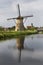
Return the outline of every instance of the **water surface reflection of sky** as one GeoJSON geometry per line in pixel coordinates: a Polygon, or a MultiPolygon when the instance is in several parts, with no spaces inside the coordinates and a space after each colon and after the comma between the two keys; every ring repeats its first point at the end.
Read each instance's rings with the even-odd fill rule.
{"type": "Polygon", "coordinates": [[[15,39],[8,40],[2,41],[0,41],[0,65],[4,65],[2,64],[7,65],[13,65],[11,64],[19,65],[20,62],[20,65],[25,64],[26,65],[27,63],[31,65],[32,65],[31,63],[33,63],[33,65],[34,65],[36,63],[38,65],[38,63],[41,63],[39,65],[43,65],[43,35],[42,34],[38,34],[36,35],[32,35],[24,37],[25,36],[21,37],[21,36],[15,39]]]}

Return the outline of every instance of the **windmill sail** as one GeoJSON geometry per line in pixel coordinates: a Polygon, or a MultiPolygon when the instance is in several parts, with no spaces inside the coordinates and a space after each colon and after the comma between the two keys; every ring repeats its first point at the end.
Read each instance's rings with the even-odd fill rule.
{"type": "Polygon", "coordinates": [[[17,19],[17,17],[15,18],[8,18],[7,20],[17,19]]]}
{"type": "Polygon", "coordinates": [[[32,15],[28,15],[30,16],[23,16],[23,18],[32,17],[34,16],[32,15]]]}
{"type": "Polygon", "coordinates": [[[19,18],[21,16],[20,13],[20,8],[18,3],[18,10],[19,18]]]}

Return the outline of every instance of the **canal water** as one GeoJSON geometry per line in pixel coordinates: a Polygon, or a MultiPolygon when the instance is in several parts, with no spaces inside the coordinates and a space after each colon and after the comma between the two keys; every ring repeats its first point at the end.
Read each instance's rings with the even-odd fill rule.
{"type": "Polygon", "coordinates": [[[21,36],[20,36],[17,38],[12,39],[8,40],[0,41],[0,65],[43,65],[43,34],[35,34],[35,35],[21,36]]]}

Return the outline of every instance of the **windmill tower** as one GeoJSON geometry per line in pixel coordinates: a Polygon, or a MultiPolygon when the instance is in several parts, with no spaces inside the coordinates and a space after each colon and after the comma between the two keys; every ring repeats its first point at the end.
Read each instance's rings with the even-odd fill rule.
{"type": "Polygon", "coordinates": [[[23,19],[29,17],[33,17],[33,15],[27,16],[21,16],[20,12],[20,8],[18,3],[18,12],[19,16],[15,18],[10,18],[6,20],[10,20],[14,19],[12,20],[16,19],[16,24],[15,31],[23,31],[25,28],[23,23],[23,19]]]}

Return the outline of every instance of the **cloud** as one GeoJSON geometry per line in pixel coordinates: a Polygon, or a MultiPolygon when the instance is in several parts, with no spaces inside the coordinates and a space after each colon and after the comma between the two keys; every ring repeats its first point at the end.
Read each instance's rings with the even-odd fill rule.
{"type": "Polygon", "coordinates": [[[32,1],[38,1],[36,0],[0,0],[0,8],[1,8],[5,7],[3,8],[10,6],[13,2],[17,4],[17,3],[21,4],[21,3],[25,4],[24,3],[34,2],[32,1]]]}
{"type": "MultiPolygon", "coordinates": [[[[35,22],[38,21],[38,22],[41,21],[39,22],[43,21],[43,13],[42,15],[43,11],[43,0],[0,0],[0,20],[1,24],[0,25],[6,26],[4,25],[6,25],[10,26],[12,24],[13,26],[14,22],[13,24],[11,23],[8,25],[9,24],[5,22],[5,19],[12,17],[17,17],[18,15],[18,11],[17,6],[18,2],[20,5],[21,15],[23,16],[24,15],[28,15],[33,14],[34,16],[31,20],[31,18],[26,21],[30,20],[28,21],[33,21],[34,25],[36,23],[36,25],[39,24],[35,22]]],[[[41,23],[40,25],[42,25],[41,23]]],[[[29,25],[29,22],[28,23],[29,25]]]]}
{"type": "MultiPolygon", "coordinates": [[[[35,1],[33,1],[29,3],[30,2],[25,3],[27,2],[21,3],[20,4],[21,10],[22,10],[26,11],[27,9],[30,10],[43,10],[43,2],[39,0],[35,1]]],[[[13,10],[16,10],[16,7],[14,7],[18,5],[16,4],[19,2],[13,2],[12,5],[13,10]]]]}
{"type": "Polygon", "coordinates": [[[38,1],[36,0],[0,0],[0,2],[10,3],[14,2],[18,3],[16,2],[20,3],[24,3],[27,2],[25,3],[29,2],[38,1]]]}

